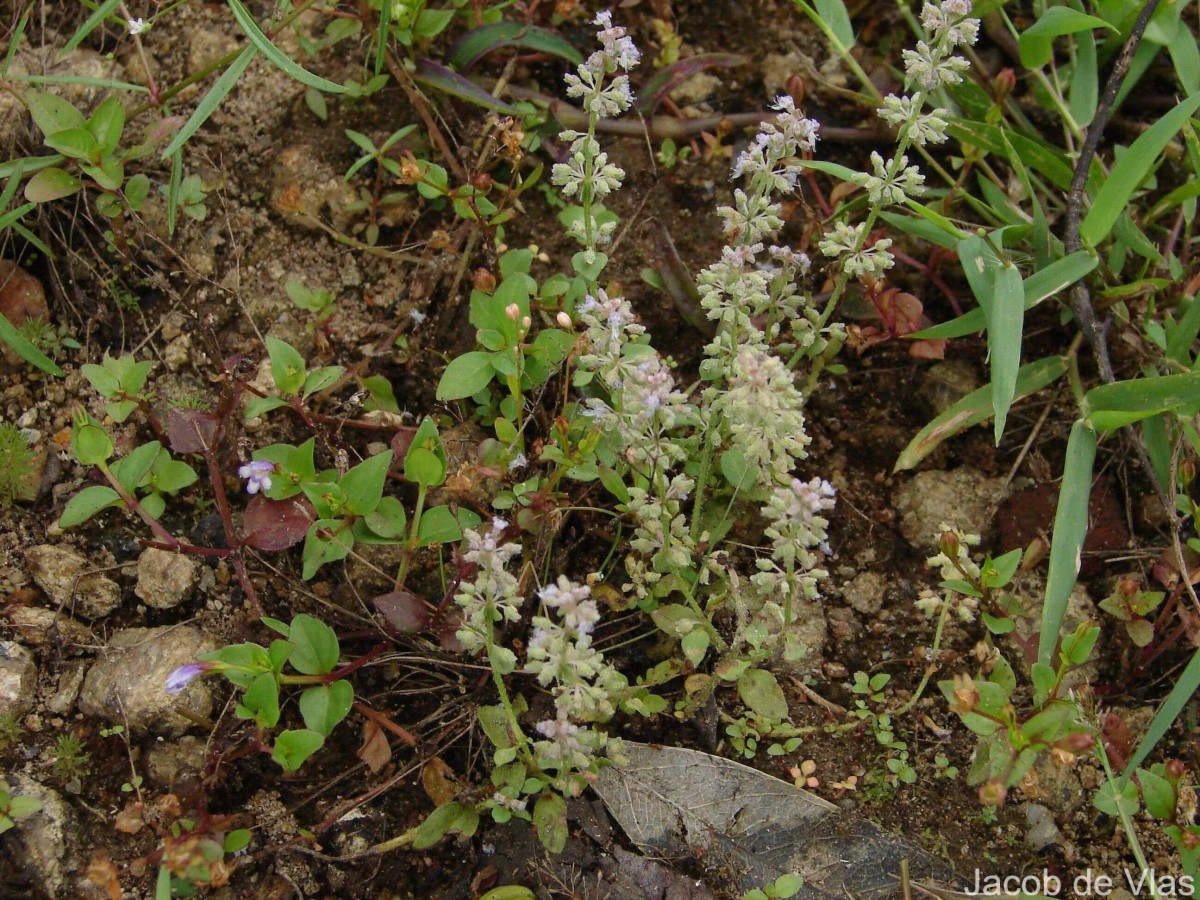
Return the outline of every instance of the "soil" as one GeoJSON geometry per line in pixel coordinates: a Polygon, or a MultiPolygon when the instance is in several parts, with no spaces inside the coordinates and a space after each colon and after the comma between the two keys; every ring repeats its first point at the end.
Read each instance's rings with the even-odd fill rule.
{"type": "MultiPolygon", "coordinates": [[[[391,735],[392,759],[374,772],[358,756],[367,721],[355,713],[309,764],[290,776],[252,747],[222,683],[212,720],[182,740],[126,732],[53,700],[121,628],[190,624],[224,642],[266,639],[227,561],[208,556],[196,595],[170,610],[143,605],[133,592],[144,527],[116,510],[64,533],[54,525],[66,499],[93,476],[72,461],[65,434],[76,406],[106,416],[79,366],[128,352],[156,362],[151,382],[159,410],[188,398],[216,396],[226,360],[257,366],[267,333],[291,341],[306,358],[387,377],[407,414],[439,414],[445,432],[470,411],[435,403],[433,389],[444,361],[475,346],[465,303],[476,273],[496,270],[496,238],[408,194],[371,216],[355,203],[384,181],[372,164],[347,183],[341,177],[358,156],[347,127],[380,142],[419,114],[394,81],[374,97],[330,102],[326,121],[306,106],[303,88],[260,58],[186,150],[185,172],[199,174],[208,193],[204,221],[184,220],[172,238],[158,199],[110,245],[107,222],[86,202],[45,205],[27,223],[57,254],[51,261],[14,239],[4,249],[45,286],[53,324],[79,345],[56,354],[66,378],[48,378],[10,358],[0,373],[0,416],[14,423],[31,411],[49,457],[39,496],[0,513],[0,574],[7,597],[0,629],[37,654],[37,696],[0,752],[0,769],[32,778],[62,793],[76,823],[65,853],[68,867],[88,867],[98,897],[114,872],[126,897],[154,896],[156,822],[169,822],[172,803],[253,829],[253,845],[237,859],[219,897],[472,897],[500,884],[526,883],[542,896],[621,897],[611,858],[634,851],[597,801],[575,803],[568,849],[557,858],[541,851],[528,824],[484,825],[471,839],[365,858],[353,855],[414,826],[430,812],[435,781],[470,794],[486,787],[488,747],[472,711],[496,698],[481,669],[423,636],[388,635],[368,600],[386,589],[395,565],[386,552],[301,580],[298,550],[248,555],[249,573],[266,614],[283,619],[308,611],[338,628],[346,659],[386,647],[354,676],[355,696],[418,738],[412,747],[391,735]],[[55,608],[26,572],[25,550],[41,544],[67,544],[121,585],[125,602],[113,613],[84,623],[87,638],[73,643],[60,632],[37,642],[18,626],[20,610],[55,608]],[[315,328],[282,290],[288,278],[335,293],[336,312],[326,328],[315,328]],[[80,739],[82,763],[62,763],[62,736],[80,739]],[[380,233],[379,251],[363,244],[373,223],[380,233]],[[200,771],[170,765],[191,756],[200,771]],[[137,795],[148,811],[128,812],[137,795]]],[[[903,703],[921,679],[934,629],[913,601],[938,579],[899,531],[894,497],[914,473],[891,473],[899,452],[934,413],[920,388],[934,377],[903,341],[885,340],[841,359],[848,371],[825,379],[808,407],[812,449],[803,477],[827,476],[839,490],[823,604],[830,637],[809,676],[784,680],[796,725],[845,723],[853,672],[887,673],[889,704],[903,703]],[[852,608],[843,587],[865,572],[877,575],[882,596],[852,608]]],[[[920,778],[911,786],[884,778],[885,752],[865,726],[828,734],[818,728],[796,751],[776,758],[761,752],[747,763],[790,782],[811,759],[816,793],[949,861],[967,886],[976,874],[1119,872],[1134,865],[1119,824],[1077,799],[1104,779],[1096,763],[1082,758],[1066,775],[1065,802],[1032,779],[992,815],[966,780],[975,741],[933,689],[895,727],[920,778]],[[1049,805],[1062,838],[1035,852],[1023,802],[1049,805]]],[[[752,132],[735,129],[695,134],[686,158],[668,165],[645,138],[606,138],[605,147],[630,175],[612,204],[623,223],[609,272],[684,376],[695,371],[702,337],[685,319],[686,303],[642,280],[644,267],[670,268],[671,247],[692,274],[720,255],[721,233],[714,206],[729,199],[731,154],[752,132]]],[[[848,78],[809,23],[786,3],[658,0],[618,11],[649,60],[663,49],[650,20],[672,21],[685,53],[744,53],[742,66],[710,70],[716,80],[704,97],[681,95],[658,112],[702,117],[763,109],[777,90],[804,85],[807,112],[832,126],[872,126],[837,90],[848,78]]],[[[1074,414],[1070,398],[1051,390],[1015,406],[998,448],[987,426],[951,439],[923,462],[921,471],[971,469],[1040,494],[989,537],[984,549],[998,553],[1048,534],[1067,432],[1074,414]]],[[[1111,538],[1091,543],[1085,588],[1098,601],[1119,575],[1148,573],[1166,538],[1143,513],[1147,484],[1123,444],[1104,444],[1098,497],[1111,538]]],[[[1097,654],[1096,705],[1136,737],[1185,656],[1178,648],[1131,675],[1129,642],[1109,619],[1097,654]]],[[[159,83],[173,84],[242,41],[224,4],[182,4],[143,37],[159,83]]],[[[552,196],[532,188],[503,238],[508,247],[536,245],[535,278],[565,269],[575,248],[563,237],[552,196]]],[[[613,537],[608,519],[577,512],[564,517],[552,544],[529,548],[538,562],[579,577],[599,566],[613,537]]],[[[426,105],[468,166],[481,158],[499,174],[485,111],[434,93],[426,105]]],[[[615,729],[629,738],[733,754],[712,709],[697,722],[619,720],[615,729]]],[[[218,546],[224,538],[202,472],[200,484],[168,508],[167,527],[198,545],[218,546]]],[[[728,885],[698,857],[666,859],[658,896],[704,896],[699,882],[723,897],[728,885]]],[[[77,28],[86,11],[45,3],[29,32],[32,59],[49,58],[77,28]]],[[[117,77],[140,83],[146,74],[128,39],[100,30],[79,51],[117,77]]],[[[891,12],[861,11],[865,66],[884,85],[888,47],[907,33],[891,12]]],[[[297,421],[278,414],[227,450],[226,487],[238,505],[236,467],[256,445],[305,439],[297,421]]],[[[48,893],[17,847],[19,827],[0,856],[0,893],[11,898],[48,893]]],[[[563,61],[531,54],[506,71],[509,83],[559,96],[563,61]]],[[[909,268],[895,281],[920,298],[929,319],[942,322],[968,290],[959,282],[954,300],[909,268]]],[[[1194,776],[1200,748],[1194,703],[1152,759],[1183,758],[1194,776]]],[[[973,669],[978,624],[948,630],[937,677],[973,669]]],[[[790,207],[781,240],[810,251],[819,223],[810,191],[790,207]]],[[[1027,324],[1029,359],[1066,347],[1057,311],[1039,310],[1027,324]]],[[[986,381],[984,344],[968,337],[945,348],[962,380],[986,381]]],[[[1178,872],[1178,861],[1158,826],[1138,818],[1138,838],[1159,873],[1178,872]]],[[[614,647],[653,630],[639,613],[607,615],[597,643],[614,647]]],[[[337,48],[305,63],[331,80],[362,79],[359,55],[337,48]]],[[[6,157],[41,152],[20,113],[9,110],[0,127],[6,157]]],[[[377,434],[322,427],[321,454],[364,454],[377,434]]],[[[108,422],[121,453],[152,436],[138,413],[123,425],[108,422]]],[[[872,145],[827,139],[820,157],[855,166],[872,145]]],[[[586,48],[590,14],[564,1],[566,38],[586,48]]],[[[657,658],[652,638],[614,653],[638,672],[657,658]]],[[[430,556],[414,582],[437,595],[438,561],[430,556]]],[[[522,165],[549,165],[562,146],[550,139],[522,165]]],[[[414,138],[393,149],[438,159],[438,150],[414,138]]],[[[469,458],[479,433],[464,422],[453,429],[469,458]]],[[[191,87],[177,98],[176,114],[189,114],[203,90],[191,87]]],[[[480,64],[475,74],[495,78],[505,66],[503,53],[480,64]]],[[[344,394],[328,416],[359,415],[355,401],[344,394]]],[[[168,175],[153,156],[143,163],[156,184],[168,175]]],[[[87,890],[76,870],[58,896],[87,890]]],[[[300,21],[311,37],[326,21],[312,13],[300,21]]],[[[736,696],[721,692],[719,706],[737,715],[736,696]]],[[[863,329],[880,326],[861,303],[863,329]]]]}

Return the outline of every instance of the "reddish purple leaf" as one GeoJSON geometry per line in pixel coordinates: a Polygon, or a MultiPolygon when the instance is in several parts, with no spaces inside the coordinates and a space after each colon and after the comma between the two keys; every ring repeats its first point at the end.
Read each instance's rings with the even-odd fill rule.
{"type": "Polygon", "coordinates": [[[426,600],[406,590],[400,590],[375,597],[373,601],[376,608],[387,621],[390,626],[400,632],[409,633],[421,631],[427,626],[431,618],[431,609],[426,600]]]}
{"type": "Polygon", "coordinates": [[[167,419],[167,430],[172,450],[179,454],[194,453],[203,453],[212,446],[219,420],[213,414],[200,410],[187,408],[173,407],[168,410],[167,419]]]}
{"type": "Polygon", "coordinates": [[[391,441],[390,445],[393,452],[393,460],[404,461],[418,429],[413,426],[403,426],[397,430],[391,441]]]}
{"type": "Polygon", "coordinates": [[[684,59],[658,70],[642,87],[635,102],[635,109],[643,115],[650,116],[670,91],[677,86],[703,70],[718,67],[726,68],[741,66],[748,62],[747,57],[728,53],[705,53],[684,59]]]}
{"type": "Polygon", "coordinates": [[[440,646],[448,652],[463,653],[466,649],[456,634],[462,623],[462,609],[455,607],[446,612],[438,624],[437,631],[440,646]]]}
{"type": "Polygon", "coordinates": [[[279,551],[287,549],[303,540],[316,516],[312,504],[304,497],[298,496],[284,500],[273,500],[259,494],[250,500],[243,518],[244,541],[249,546],[266,551],[279,551]]]}

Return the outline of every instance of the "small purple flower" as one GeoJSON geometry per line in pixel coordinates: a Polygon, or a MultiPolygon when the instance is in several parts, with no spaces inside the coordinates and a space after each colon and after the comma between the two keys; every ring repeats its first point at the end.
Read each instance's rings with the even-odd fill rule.
{"type": "Polygon", "coordinates": [[[247,481],[246,490],[251,495],[257,494],[260,490],[264,491],[270,489],[272,485],[271,474],[275,472],[277,468],[276,464],[268,460],[256,460],[240,467],[238,471],[239,476],[247,481]]]}
{"type": "Polygon", "coordinates": [[[165,688],[167,694],[176,695],[185,690],[192,680],[212,669],[212,663],[194,662],[182,666],[171,672],[166,679],[165,688]]]}

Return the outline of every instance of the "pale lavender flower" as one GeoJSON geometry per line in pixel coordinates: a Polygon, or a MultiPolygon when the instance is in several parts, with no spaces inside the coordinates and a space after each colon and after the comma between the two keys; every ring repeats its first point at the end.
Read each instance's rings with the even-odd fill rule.
{"type": "Polygon", "coordinates": [[[193,662],[174,669],[168,676],[165,683],[165,692],[171,695],[176,695],[184,691],[195,678],[204,674],[211,670],[214,665],[210,662],[193,662]]]}
{"type": "Polygon", "coordinates": [[[271,476],[277,469],[276,464],[268,460],[256,460],[240,467],[238,471],[239,477],[247,481],[246,492],[252,495],[271,489],[272,484],[271,476]]]}
{"type": "Polygon", "coordinates": [[[143,18],[128,19],[127,23],[130,35],[139,35],[148,30],[149,26],[143,18]]]}

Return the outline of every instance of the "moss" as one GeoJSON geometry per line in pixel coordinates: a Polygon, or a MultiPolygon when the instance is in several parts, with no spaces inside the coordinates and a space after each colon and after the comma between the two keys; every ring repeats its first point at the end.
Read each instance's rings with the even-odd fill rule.
{"type": "Polygon", "coordinates": [[[0,423],[0,507],[8,507],[15,501],[30,501],[36,497],[39,484],[38,454],[30,445],[21,430],[9,423],[0,423]]]}

